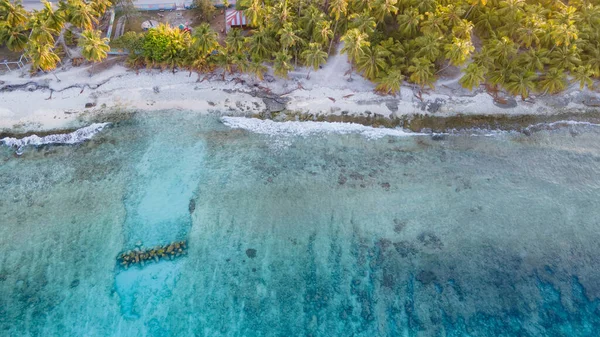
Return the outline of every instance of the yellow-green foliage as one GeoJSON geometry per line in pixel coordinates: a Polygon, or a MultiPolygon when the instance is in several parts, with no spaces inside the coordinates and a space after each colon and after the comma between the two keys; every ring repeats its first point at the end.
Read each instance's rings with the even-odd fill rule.
{"type": "MultiPolygon", "coordinates": [[[[59,36],[67,31],[63,40],[67,44],[73,44],[73,38],[69,30],[63,31],[64,24],[68,22],[79,29],[92,31],[99,19],[112,3],[108,0],[93,0],[89,1],[77,0],[60,1],[55,9],[49,2],[43,0],[43,9],[28,12],[24,9],[20,1],[0,0],[0,45],[5,45],[12,51],[25,51],[32,61],[32,72],[36,72],[38,68],[45,71],[54,69],[60,59],[57,54],[55,48],[59,36]]],[[[93,45],[87,44],[85,53],[95,59],[103,54],[107,47],[97,43],[93,45]]]]}
{"type": "Polygon", "coordinates": [[[247,43],[252,56],[259,59],[274,60],[275,52],[282,50],[296,61],[305,61],[301,57],[313,42],[323,44],[323,51],[330,52],[327,43],[340,40],[345,44],[342,52],[347,54],[354,66],[368,78],[380,83],[393,82],[401,77],[422,86],[432,86],[439,72],[449,66],[461,67],[465,73],[461,83],[469,89],[485,83],[498,86],[516,95],[526,97],[533,91],[554,92],[565,88],[570,77],[583,87],[592,85],[594,79],[600,78],[600,0],[580,0],[568,1],[546,0],[539,1],[521,0],[333,0],[325,2],[321,0],[242,0],[238,4],[245,12],[258,37],[249,37],[247,43]]]}

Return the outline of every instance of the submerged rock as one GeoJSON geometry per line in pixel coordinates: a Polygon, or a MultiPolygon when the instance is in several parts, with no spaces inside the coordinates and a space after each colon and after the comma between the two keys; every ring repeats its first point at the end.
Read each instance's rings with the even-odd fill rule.
{"type": "Polygon", "coordinates": [[[190,199],[190,201],[188,207],[189,213],[191,214],[195,211],[196,205],[196,203],[194,199],[190,199]]]}
{"type": "Polygon", "coordinates": [[[176,257],[186,254],[187,244],[187,240],[179,241],[167,245],[161,246],[160,245],[149,249],[140,249],[141,242],[136,243],[136,247],[133,251],[129,251],[121,254],[117,257],[118,264],[127,269],[129,266],[138,264],[142,266],[150,262],[159,262],[160,259],[167,258],[171,260],[176,257]]]}
{"type": "Polygon", "coordinates": [[[256,257],[256,253],[257,253],[256,249],[255,249],[250,248],[246,250],[246,255],[250,258],[254,258],[256,257]]]}

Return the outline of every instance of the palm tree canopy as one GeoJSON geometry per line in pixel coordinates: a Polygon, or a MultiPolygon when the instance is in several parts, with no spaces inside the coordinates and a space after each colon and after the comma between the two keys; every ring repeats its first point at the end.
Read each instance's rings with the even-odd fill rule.
{"type": "Polygon", "coordinates": [[[238,52],[242,50],[243,50],[245,42],[245,38],[242,33],[242,30],[236,28],[232,28],[228,33],[225,39],[225,41],[227,48],[229,52],[238,52]]]}
{"type": "Polygon", "coordinates": [[[355,60],[361,56],[364,51],[363,48],[369,46],[368,35],[359,31],[356,27],[347,31],[345,35],[341,38],[344,43],[344,46],[341,51],[341,53],[346,53],[350,61],[355,60]]]}
{"type": "Polygon", "coordinates": [[[422,88],[426,85],[433,88],[433,84],[435,77],[433,71],[434,66],[432,62],[428,59],[424,57],[416,58],[411,61],[412,65],[408,68],[408,72],[411,73],[410,77],[410,81],[421,86],[422,88]]]}
{"type": "Polygon", "coordinates": [[[212,29],[208,23],[203,23],[197,27],[193,30],[192,41],[193,48],[195,48],[201,58],[207,56],[219,47],[218,38],[218,34],[212,29]]]}
{"type": "Polygon", "coordinates": [[[401,86],[404,79],[404,76],[399,69],[394,69],[384,76],[378,79],[377,78],[377,83],[376,90],[382,93],[395,95],[396,93],[400,92],[401,86]]]}
{"type": "Polygon", "coordinates": [[[306,65],[313,68],[315,71],[319,69],[320,66],[326,63],[327,57],[327,53],[321,49],[321,45],[317,43],[310,43],[308,49],[302,52],[302,57],[305,61],[306,65]]]}
{"type": "Polygon", "coordinates": [[[108,44],[109,40],[108,38],[101,38],[101,31],[97,30],[87,30],[82,33],[78,43],[82,50],[82,54],[86,60],[94,62],[99,62],[106,58],[110,48],[108,44]]]}
{"type": "Polygon", "coordinates": [[[38,68],[44,71],[48,71],[55,68],[60,59],[57,54],[54,53],[52,49],[52,45],[45,43],[41,44],[31,41],[30,42],[27,47],[27,53],[32,62],[31,70],[33,72],[37,71],[38,68]]]}
{"type": "Polygon", "coordinates": [[[379,77],[382,72],[386,69],[387,64],[384,59],[388,56],[389,52],[382,47],[378,45],[374,46],[364,47],[364,51],[360,56],[358,60],[358,69],[364,72],[365,77],[371,80],[374,80],[379,77]]]}
{"type": "Polygon", "coordinates": [[[477,87],[482,84],[485,80],[485,74],[487,73],[487,69],[483,66],[474,62],[469,64],[464,71],[464,74],[458,82],[465,88],[471,90],[475,87],[477,87]]]}
{"type": "Polygon", "coordinates": [[[283,51],[275,53],[274,63],[273,67],[275,75],[279,76],[283,78],[288,78],[288,72],[292,70],[293,66],[290,64],[291,56],[283,51]]]}

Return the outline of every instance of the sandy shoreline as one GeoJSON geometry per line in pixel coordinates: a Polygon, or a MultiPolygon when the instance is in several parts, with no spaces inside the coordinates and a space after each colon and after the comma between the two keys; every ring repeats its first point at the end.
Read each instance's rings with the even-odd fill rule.
{"type": "MultiPolygon", "coordinates": [[[[381,96],[373,92],[374,85],[356,74],[350,82],[344,74],[348,67],[346,57],[340,55],[332,57],[323,69],[311,73],[310,79],[306,79],[306,71],[293,71],[288,81],[268,75],[264,81],[258,81],[247,75],[202,75],[182,71],[174,73],[170,71],[144,70],[137,73],[118,64],[89,77],[89,67],[72,68],[55,72],[60,81],[51,74],[33,77],[15,72],[0,76],[0,132],[16,134],[80,127],[91,121],[102,121],[102,114],[122,111],[184,110],[232,116],[260,116],[278,121],[291,120],[313,120],[348,121],[385,126],[404,126],[416,116],[422,121],[428,118],[441,119],[471,117],[493,121],[506,119],[538,122],[559,120],[562,115],[597,122],[600,117],[600,94],[587,90],[581,91],[575,86],[559,95],[534,98],[524,102],[519,99],[509,99],[499,105],[488,93],[481,91],[469,92],[461,88],[456,79],[439,80],[434,91],[425,92],[420,98],[413,88],[403,87],[399,96],[381,96]]],[[[454,121],[449,127],[460,126],[460,121],[454,121]]],[[[422,123],[410,129],[429,126],[422,123]]]]}

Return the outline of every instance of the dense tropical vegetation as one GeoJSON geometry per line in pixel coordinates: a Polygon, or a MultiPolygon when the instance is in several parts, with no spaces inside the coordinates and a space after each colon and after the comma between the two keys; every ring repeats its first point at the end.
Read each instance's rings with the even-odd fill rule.
{"type": "Polygon", "coordinates": [[[321,44],[321,50],[330,54],[334,42],[339,40],[344,43],[342,52],[347,54],[352,66],[367,78],[377,83],[377,90],[386,93],[396,93],[405,79],[421,88],[433,86],[439,74],[449,67],[458,67],[464,72],[459,82],[469,90],[484,84],[493,90],[501,89],[526,99],[532,92],[555,93],[565,88],[570,80],[579,84],[580,88],[589,87],[600,77],[600,0],[580,0],[570,1],[548,0],[364,0],[245,0],[240,3],[260,39],[249,38],[250,57],[263,58],[268,54],[274,63],[283,56],[273,51],[287,54],[292,59],[313,66],[315,52],[315,43],[321,44]]]}
{"type": "MultiPolygon", "coordinates": [[[[344,43],[341,52],[347,55],[352,68],[376,83],[376,90],[386,94],[395,94],[406,80],[421,89],[433,87],[439,75],[448,70],[459,69],[463,73],[458,83],[471,90],[482,85],[493,91],[502,90],[525,99],[532,93],[556,93],[576,82],[580,88],[593,87],[594,81],[600,78],[600,0],[349,0],[240,0],[237,5],[244,12],[250,24],[250,30],[232,29],[222,42],[207,23],[195,28],[192,34],[164,25],[143,34],[129,32],[114,43],[131,51],[129,62],[132,66],[183,68],[199,72],[211,71],[218,67],[228,72],[248,72],[261,79],[266,70],[265,64],[270,63],[276,75],[286,78],[289,72],[300,65],[316,70],[326,62],[329,55],[336,52],[335,44],[344,43]]],[[[105,0],[94,0],[88,4],[79,0],[61,1],[56,12],[48,4],[44,10],[28,14],[17,4],[0,0],[0,41],[13,50],[27,50],[29,55],[39,57],[52,52],[52,48],[38,48],[37,45],[53,45],[66,22],[83,30],[93,29],[99,15],[110,3],[105,0]]],[[[53,59],[43,56],[49,60],[39,63],[42,69],[51,68],[53,59]]]]}
{"type": "Polygon", "coordinates": [[[55,8],[50,2],[43,0],[43,9],[27,12],[23,7],[20,1],[0,0],[0,45],[5,45],[9,50],[17,52],[24,52],[32,63],[31,71],[35,72],[39,69],[47,71],[55,68],[60,61],[61,50],[66,52],[65,33],[73,34],[76,29],[76,34],[82,37],[83,57],[91,61],[96,62],[105,58],[108,49],[107,40],[101,38],[101,33],[94,29],[99,19],[112,4],[109,0],[94,0],[86,2],[82,0],[60,0],[55,8]]]}

